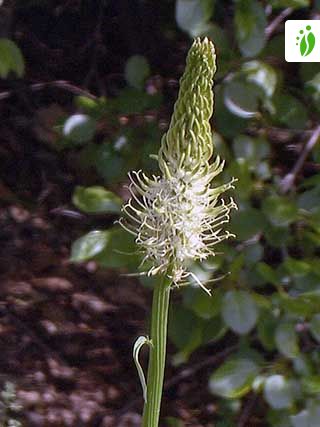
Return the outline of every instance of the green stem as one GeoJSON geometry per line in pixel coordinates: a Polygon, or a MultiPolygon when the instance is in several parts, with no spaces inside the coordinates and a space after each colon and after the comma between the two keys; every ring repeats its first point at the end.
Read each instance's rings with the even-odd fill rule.
{"type": "Polygon", "coordinates": [[[167,330],[170,289],[171,282],[164,277],[155,287],[154,291],[152,308],[151,335],[152,346],[150,346],[150,351],[147,382],[147,400],[144,406],[142,427],[158,427],[160,412],[161,401],[163,385],[166,353],[167,330]]]}

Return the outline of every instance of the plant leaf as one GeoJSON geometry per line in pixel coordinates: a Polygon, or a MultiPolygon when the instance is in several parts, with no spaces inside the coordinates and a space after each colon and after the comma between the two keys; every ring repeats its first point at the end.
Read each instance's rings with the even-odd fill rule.
{"type": "Polygon", "coordinates": [[[255,325],[258,317],[258,308],[254,300],[248,292],[244,291],[240,291],[234,290],[226,293],[223,300],[222,316],[227,326],[228,326],[235,332],[239,334],[245,334],[249,332],[255,325]]]}
{"type": "Polygon", "coordinates": [[[92,258],[103,251],[103,250],[107,245],[109,241],[110,237],[110,233],[107,231],[92,231],[78,239],[73,243],[71,253],[71,262],[81,262],[86,261],[92,258]]]}
{"type": "Polygon", "coordinates": [[[77,186],[73,195],[73,199],[72,200],[75,206],[84,212],[91,213],[119,213],[120,211],[122,202],[120,198],[110,191],[106,190],[102,187],[98,186],[88,187],[77,186]]]}
{"type": "Polygon", "coordinates": [[[215,371],[210,378],[209,383],[209,388],[212,393],[227,398],[240,398],[250,391],[253,380],[259,374],[259,367],[254,361],[248,358],[244,358],[236,357],[228,360],[215,371]]]}

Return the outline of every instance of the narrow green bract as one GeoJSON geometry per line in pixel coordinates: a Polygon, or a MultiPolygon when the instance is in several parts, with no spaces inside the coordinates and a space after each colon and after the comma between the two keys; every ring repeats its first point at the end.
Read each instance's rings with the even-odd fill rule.
{"type": "Polygon", "coordinates": [[[237,207],[231,198],[227,203],[219,196],[225,191],[233,187],[234,180],[224,185],[216,187],[211,186],[212,179],[222,171],[224,164],[218,156],[211,162],[213,151],[212,134],[209,121],[213,110],[213,77],[216,70],[214,44],[207,39],[202,40],[198,38],[194,42],[188,54],[185,72],[180,81],[180,90],[168,132],[163,136],[158,158],[161,175],[149,178],[142,171],[130,173],[131,185],[129,187],[132,197],[123,209],[130,221],[121,220],[121,224],[135,236],[136,242],[144,254],[144,261],[150,265],[147,275],[164,274],[177,285],[181,284],[190,276],[206,290],[195,275],[187,269],[193,260],[203,260],[214,254],[213,246],[232,235],[221,226],[228,222],[230,209],[237,207]]]}

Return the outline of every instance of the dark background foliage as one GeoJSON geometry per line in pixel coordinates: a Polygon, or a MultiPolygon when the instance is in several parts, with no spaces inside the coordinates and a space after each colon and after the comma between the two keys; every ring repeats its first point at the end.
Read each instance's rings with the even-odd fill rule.
{"type": "Polygon", "coordinates": [[[1,244],[0,267],[1,286],[0,325],[1,424],[5,426],[139,426],[141,421],[142,395],[132,358],[132,346],[136,337],[148,331],[152,280],[132,278],[122,273],[137,272],[139,261],[132,239],[115,225],[122,201],[127,199],[127,171],[140,168],[156,174],[156,162],[148,156],[158,151],[161,135],[167,129],[187,53],[194,36],[208,36],[216,43],[218,70],[215,81],[215,113],[212,121],[215,149],[226,161],[226,169],[216,185],[234,176],[239,179],[234,195],[240,210],[233,214],[230,228],[238,237],[217,248],[217,257],[192,267],[202,281],[225,276],[214,284],[212,299],[194,286],[174,291],[170,316],[168,357],[161,426],[226,427],[318,427],[320,412],[319,344],[320,340],[320,186],[319,163],[320,63],[286,63],[284,57],[284,23],[286,19],[320,19],[319,0],[228,1],[212,0],[140,0],[96,1],[4,0],[0,7],[0,100],[1,128],[0,234],[1,244]]]}

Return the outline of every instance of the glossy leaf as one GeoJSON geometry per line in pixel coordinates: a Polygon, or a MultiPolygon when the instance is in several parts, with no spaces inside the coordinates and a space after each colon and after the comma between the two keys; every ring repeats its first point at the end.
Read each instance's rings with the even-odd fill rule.
{"type": "Polygon", "coordinates": [[[76,144],[81,144],[85,143],[89,141],[94,137],[96,130],[96,121],[88,115],[82,114],[74,114],[67,119],[64,124],[63,129],[63,135],[69,139],[76,144]]]}
{"type": "Polygon", "coordinates": [[[102,251],[107,245],[109,241],[110,237],[110,233],[107,231],[93,231],[78,239],[73,243],[71,253],[71,262],[82,262],[91,259],[102,251]]]}
{"type": "Polygon", "coordinates": [[[193,37],[201,35],[208,27],[207,23],[212,14],[213,10],[214,0],[177,0],[175,13],[176,21],[179,27],[193,37]]]}
{"type": "Polygon", "coordinates": [[[275,335],[275,340],[278,351],[285,356],[289,358],[296,357],[299,353],[299,348],[297,336],[293,323],[280,323],[276,330],[275,335]]]}
{"type": "Polygon", "coordinates": [[[265,44],[265,33],[266,21],[265,12],[261,4],[254,0],[241,0],[236,3],[235,21],[236,37],[237,35],[238,46],[243,56],[248,57],[252,57],[256,55],[261,51],[265,44]]]}
{"type": "Polygon", "coordinates": [[[212,393],[227,398],[240,398],[250,391],[253,381],[259,372],[259,367],[254,361],[248,358],[241,358],[239,357],[230,359],[223,363],[211,376],[209,382],[209,388],[212,393]]]}
{"type": "Polygon", "coordinates": [[[222,316],[227,326],[228,326],[235,332],[242,335],[248,333],[255,326],[258,316],[258,308],[254,300],[248,292],[244,291],[238,291],[236,290],[227,292],[223,300],[222,312],[222,316]]]}
{"type": "Polygon", "coordinates": [[[84,212],[89,213],[119,213],[122,205],[122,200],[112,192],[107,190],[102,187],[96,186],[90,187],[86,187],[78,186],[75,190],[72,200],[75,206],[84,212]]]}
{"type": "Polygon", "coordinates": [[[224,94],[224,101],[225,105],[230,112],[236,116],[245,119],[249,119],[258,116],[259,97],[259,93],[254,85],[245,82],[237,81],[232,81],[225,85],[224,94]]]}
{"type": "Polygon", "coordinates": [[[320,407],[319,403],[315,402],[313,402],[305,409],[301,411],[297,414],[290,417],[291,423],[292,423],[292,427],[316,427],[319,425],[320,413],[320,407]]]}
{"type": "Polygon", "coordinates": [[[268,377],[264,385],[264,395],[265,399],[272,408],[276,409],[280,409],[289,408],[293,405],[294,399],[294,394],[293,389],[290,383],[284,376],[280,375],[273,375],[268,377]]]}
{"type": "Polygon", "coordinates": [[[134,55],[129,58],[126,63],[125,70],[125,77],[128,83],[133,87],[138,89],[142,89],[146,78],[150,75],[150,68],[149,64],[147,60],[144,56],[138,55],[134,55]]]}
{"type": "Polygon", "coordinates": [[[276,88],[277,82],[277,75],[275,69],[268,64],[258,60],[255,60],[244,63],[241,69],[243,73],[245,73],[246,77],[248,81],[254,83],[262,89],[265,95],[269,98],[274,94],[276,88]]]}

